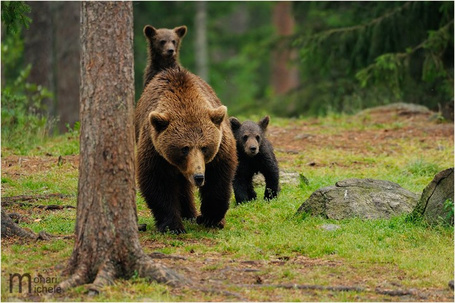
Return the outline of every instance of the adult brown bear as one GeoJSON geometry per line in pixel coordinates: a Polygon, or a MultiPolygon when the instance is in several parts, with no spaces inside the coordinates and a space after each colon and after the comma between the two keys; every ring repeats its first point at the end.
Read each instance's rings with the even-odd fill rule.
{"type": "Polygon", "coordinates": [[[181,233],[185,232],[182,219],[197,218],[197,223],[210,227],[223,228],[225,223],[224,217],[228,209],[232,190],[232,184],[237,164],[236,145],[227,115],[227,111],[209,85],[200,78],[180,67],[166,69],[157,74],[146,87],[137,105],[135,113],[135,125],[138,145],[137,156],[137,176],[140,190],[153,214],[159,231],[166,232],[181,233]],[[198,217],[194,201],[194,186],[199,187],[201,202],[201,213],[198,217]]]}

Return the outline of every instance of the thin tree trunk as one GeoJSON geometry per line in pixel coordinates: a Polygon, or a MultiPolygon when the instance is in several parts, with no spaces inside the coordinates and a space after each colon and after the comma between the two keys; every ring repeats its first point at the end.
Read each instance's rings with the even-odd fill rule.
{"type": "Polygon", "coordinates": [[[55,38],[54,54],[55,54],[54,68],[55,72],[55,86],[56,114],[59,118],[58,125],[58,130],[62,133],[67,131],[67,123],[72,128],[75,122],[79,120],[79,99],[80,43],[80,2],[70,2],[53,2],[55,38]]]}
{"type": "Polygon", "coordinates": [[[208,57],[207,34],[207,2],[203,1],[197,1],[196,4],[195,33],[196,31],[195,50],[196,69],[198,75],[208,83],[208,57]]]}
{"type": "MultiPolygon", "coordinates": [[[[294,65],[293,61],[297,58],[297,54],[295,50],[283,43],[279,43],[274,50],[272,54],[272,72],[271,79],[273,90],[276,95],[283,95],[298,86],[299,79],[298,74],[298,70],[294,65]]],[[[273,9],[273,23],[279,37],[285,37],[293,34],[295,25],[295,21],[292,15],[292,2],[286,1],[281,2],[277,2],[273,9]]]]}
{"type": "Polygon", "coordinates": [[[115,278],[130,278],[135,272],[141,277],[175,285],[186,282],[181,276],[154,261],[142,251],[137,232],[135,193],[133,116],[134,92],[133,61],[133,17],[132,2],[82,2],[81,17],[81,84],[80,89],[81,105],[80,161],[74,250],[64,273],[69,275],[68,279],[59,284],[62,289],[84,284],[91,283],[90,290],[97,293],[102,286],[112,284],[115,278]]]}
{"type": "MultiPolygon", "coordinates": [[[[54,88],[53,57],[53,45],[54,41],[52,12],[51,7],[51,2],[45,1],[41,2],[29,1],[25,3],[30,6],[31,10],[30,17],[32,21],[29,28],[24,30],[24,59],[26,64],[31,64],[32,67],[27,81],[44,87],[52,92],[54,88]]],[[[45,107],[40,113],[50,116],[55,116],[55,107],[52,99],[46,97],[41,104],[45,107]]]]}

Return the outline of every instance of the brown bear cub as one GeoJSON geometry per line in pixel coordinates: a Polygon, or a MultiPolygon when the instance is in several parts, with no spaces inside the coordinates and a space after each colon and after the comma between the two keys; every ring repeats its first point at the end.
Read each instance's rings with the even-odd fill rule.
{"type": "Polygon", "coordinates": [[[157,29],[152,26],[146,25],[143,30],[145,36],[148,42],[148,62],[144,72],[143,81],[144,89],[152,78],[159,72],[167,68],[179,66],[179,50],[181,42],[187,31],[187,26],[182,26],[176,27],[173,29],[157,29]]]}
{"type": "Polygon", "coordinates": [[[277,197],[279,190],[279,172],[278,163],[274,154],[273,147],[269,140],[265,136],[266,130],[270,120],[269,115],[261,119],[257,124],[251,121],[246,121],[242,123],[235,117],[230,118],[231,127],[234,133],[237,146],[238,162],[239,162],[233,183],[235,197],[237,204],[256,199],[257,196],[253,186],[253,176],[258,173],[263,174],[266,183],[264,197],[266,201],[277,197]]]}
{"type": "Polygon", "coordinates": [[[203,80],[181,67],[165,69],[151,79],[138,102],[135,113],[135,126],[138,137],[137,162],[137,175],[140,191],[154,216],[159,232],[185,233],[182,219],[192,219],[197,217],[196,222],[207,227],[223,228],[225,223],[224,217],[228,209],[232,190],[232,184],[237,164],[235,141],[227,116],[227,111],[211,88],[203,80]],[[201,203],[201,213],[198,217],[194,201],[194,187],[199,187],[201,203]]]}

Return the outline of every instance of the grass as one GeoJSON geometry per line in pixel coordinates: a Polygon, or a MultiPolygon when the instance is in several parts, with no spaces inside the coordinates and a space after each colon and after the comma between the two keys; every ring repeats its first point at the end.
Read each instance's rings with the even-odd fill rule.
{"type": "MultiPolygon", "coordinates": [[[[388,220],[374,220],[348,219],[336,221],[296,213],[297,208],[317,189],[347,178],[373,178],[393,181],[411,191],[420,193],[438,171],[453,166],[453,142],[441,139],[435,143],[439,148],[430,148],[428,143],[412,137],[394,139],[385,146],[368,147],[368,141],[362,150],[339,148],[330,144],[316,148],[307,148],[304,153],[292,154],[278,148],[277,155],[282,169],[301,173],[308,181],[297,186],[284,184],[278,199],[267,202],[260,199],[237,207],[233,201],[226,217],[227,224],[223,230],[210,230],[199,226],[194,222],[184,222],[188,233],[183,235],[160,234],[155,229],[153,219],[142,197],[137,195],[139,223],[147,223],[149,230],[139,234],[144,250],[148,253],[158,251],[168,255],[184,256],[187,260],[168,261],[170,265],[194,279],[220,283],[227,291],[240,294],[249,300],[264,301],[372,301],[395,300],[396,298],[378,295],[373,292],[334,292],[318,290],[309,291],[269,288],[244,288],[231,283],[238,279],[240,284],[255,284],[258,278],[266,284],[358,285],[373,290],[378,287],[428,290],[435,289],[446,294],[436,300],[451,298],[446,284],[453,279],[454,251],[453,227],[428,226],[423,222],[409,220],[405,214],[388,220]],[[330,232],[321,227],[325,224],[337,224],[339,229],[330,232]],[[308,166],[313,160],[317,165],[308,166]],[[245,268],[256,270],[249,272],[245,268]]],[[[119,280],[96,297],[87,297],[85,287],[77,287],[58,297],[9,293],[9,273],[29,273],[33,276],[38,273],[61,280],[60,274],[72,252],[73,239],[58,239],[47,241],[31,241],[2,239],[2,300],[139,301],[212,301],[241,300],[217,293],[205,293],[192,289],[177,289],[141,279],[119,280]]],[[[72,195],[65,199],[42,200],[33,203],[76,205],[77,181],[77,168],[69,161],[60,164],[54,159],[59,155],[71,155],[77,153],[77,135],[69,134],[49,140],[39,147],[29,147],[26,155],[47,161],[44,169],[31,166],[33,173],[22,173],[24,168],[15,161],[9,168],[9,174],[2,174],[2,196],[47,194],[57,192],[72,195]],[[49,160],[48,153],[54,156],[49,160]]],[[[29,207],[9,207],[6,212],[21,212],[27,219],[19,224],[36,232],[43,230],[58,235],[73,235],[76,211],[69,209],[52,212],[29,207]]],[[[406,127],[397,122],[387,125],[362,125],[350,117],[333,116],[325,119],[311,120],[273,119],[272,125],[285,129],[291,129],[298,125],[310,125],[314,135],[335,135],[341,132],[370,131],[406,127]]],[[[16,155],[14,150],[9,149],[2,157],[16,155]]],[[[256,190],[259,198],[264,189],[259,186],[256,190]]]]}

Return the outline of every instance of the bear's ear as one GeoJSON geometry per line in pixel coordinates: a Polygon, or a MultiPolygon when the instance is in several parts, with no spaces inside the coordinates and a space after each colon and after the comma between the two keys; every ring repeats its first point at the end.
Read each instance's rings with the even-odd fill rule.
{"type": "Polygon", "coordinates": [[[214,124],[218,127],[220,126],[223,121],[225,116],[226,116],[227,111],[227,107],[225,106],[221,106],[217,108],[210,110],[209,114],[210,118],[214,124]]]}
{"type": "Polygon", "coordinates": [[[155,129],[158,133],[159,133],[165,130],[168,126],[170,121],[167,115],[159,113],[155,111],[152,111],[149,115],[149,119],[150,123],[155,129]]]}
{"type": "Polygon", "coordinates": [[[241,123],[237,118],[233,117],[232,117],[228,120],[230,120],[231,128],[234,132],[238,130],[241,126],[241,123]]]}
{"type": "Polygon", "coordinates": [[[260,120],[258,124],[261,128],[264,132],[265,131],[269,123],[270,119],[270,117],[269,116],[265,116],[264,118],[260,120]]]}
{"type": "Polygon", "coordinates": [[[152,38],[156,35],[157,31],[153,26],[147,25],[146,25],[143,30],[144,35],[148,38],[150,39],[152,38]]]}
{"type": "Polygon", "coordinates": [[[182,38],[186,35],[187,31],[187,27],[185,26],[182,26],[174,28],[174,32],[180,37],[178,38],[182,38]]]}

